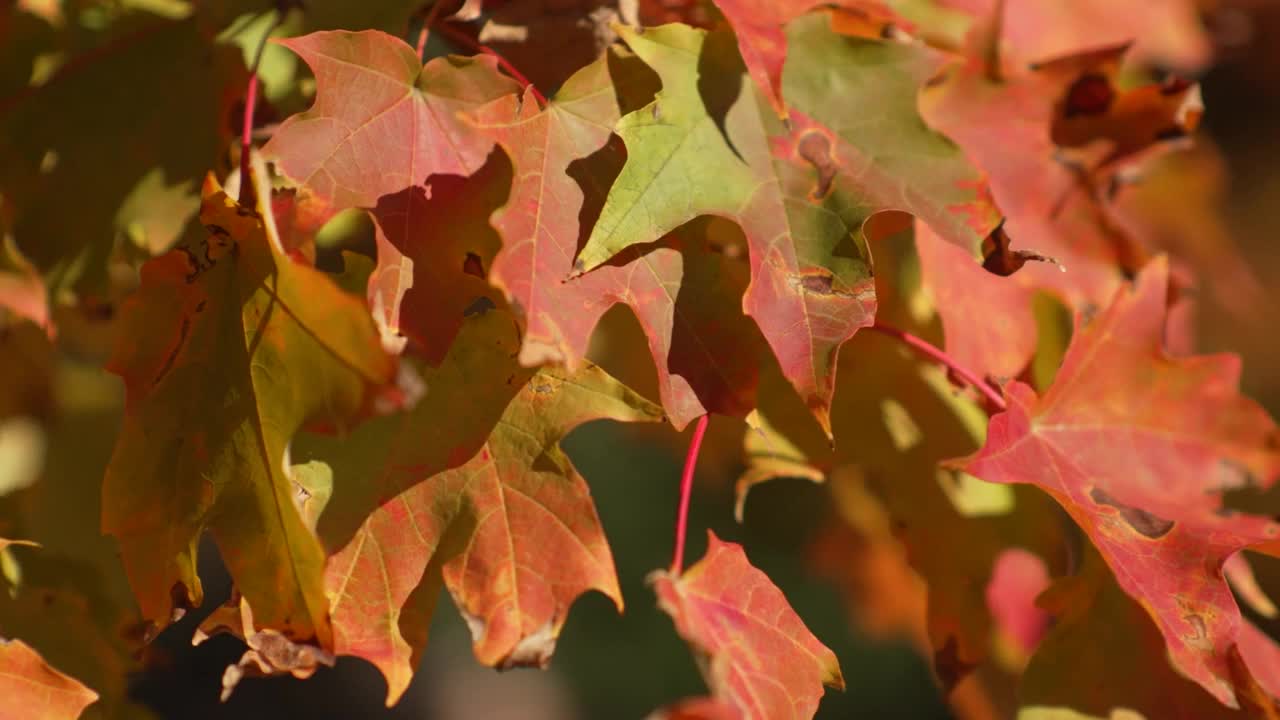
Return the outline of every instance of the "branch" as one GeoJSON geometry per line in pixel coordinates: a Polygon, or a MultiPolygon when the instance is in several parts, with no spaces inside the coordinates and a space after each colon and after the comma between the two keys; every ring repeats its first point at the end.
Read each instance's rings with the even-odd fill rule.
{"type": "Polygon", "coordinates": [[[1001,393],[975,373],[959,365],[957,361],[942,350],[922,339],[909,333],[877,322],[868,328],[897,339],[918,353],[945,366],[956,377],[962,380],[985,397],[991,406],[1002,412],[1006,410],[1007,406],[1001,393]]]}
{"type": "Polygon", "coordinates": [[[687,519],[691,498],[694,473],[701,446],[709,421],[709,415],[705,414],[698,418],[690,443],[682,474],[676,529],[674,554],[670,571],[673,576],[678,576],[682,573],[685,543],[687,532],[687,519]]]}

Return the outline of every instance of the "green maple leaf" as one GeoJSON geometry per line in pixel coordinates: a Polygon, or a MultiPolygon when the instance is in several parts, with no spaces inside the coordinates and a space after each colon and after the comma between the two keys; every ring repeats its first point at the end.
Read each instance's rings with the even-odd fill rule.
{"type": "Polygon", "coordinates": [[[974,252],[997,216],[980,191],[982,179],[953,145],[923,125],[915,109],[915,91],[933,70],[934,57],[916,48],[843,38],[830,32],[821,17],[798,20],[792,27],[792,53],[784,79],[784,94],[793,111],[785,125],[747,79],[729,35],[674,25],[641,31],[620,28],[624,41],[661,76],[663,88],[652,103],[620,119],[616,128],[628,147],[627,163],[613,185],[597,223],[578,258],[579,271],[590,271],[625,248],[654,240],[699,215],[716,215],[738,221],[748,238],[752,279],[743,301],[744,311],[758,322],[788,378],[827,429],[838,347],[861,328],[874,321],[875,299],[863,222],[876,212],[893,209],[911,211],[932,224],[943,237],[974,252]]]}
{"type": "Polygon", "coordinates": [[[395,364],[381,353],[371,318],[359,300],[346,294],[320,272],[295,263],[268,242],[259,216],[209,188],[201,216],[211,235],[202,247],[174,251],[145,265],[141,290],[124,309],[124,332],[108,367],[124,378],[128,395],[125,422],[104,482],[103,527],[120,540],[124,562],[145,618],[163,625],[172,606],[199,604],[203,596],[196,570],[196,546],[202,529],[210,528],[235,582],[253,608],[259,625],[329,645],[328,603],[323,592],[324,550],[295,507],[296,486],[288,470],[288,444],[306,422],[341,427],[367,404],[370,387],[388,381],[395,364]]]}

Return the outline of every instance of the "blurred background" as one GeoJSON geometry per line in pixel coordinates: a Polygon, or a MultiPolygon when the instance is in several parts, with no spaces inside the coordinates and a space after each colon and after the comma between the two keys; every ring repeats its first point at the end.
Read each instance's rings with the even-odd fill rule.
{"type": "MultiPolygon", "coordinates": [[[[144,657],[145,668],[116,689],[161,718],[384,718],[564,720],[639,718],[672,701],[705,692],[696,663],[645,586],[645,576],[669,563],[680,465],[686,438],[664,428],[625,427],[601,422],[578,428],[563,445],[591,487],[617,566],[628,610],[620,616],[606,598],[591,593],[574,605],[549,670],[496,672],[473,662],[467,628],[446,596],[439,604],[422,664],[405,698],[393,709],[384,708],[385,683],[373,666],[348,657],[304,682],[288,678],[245,680],[226,704],[219,701],[221,671],[240,657],[244,644],[225,635],[191,648],[190,637],[199,620],[228,596],[229,585],[211,544],[202,547],[201,574],[206,580],[206,605],[163,633],[144,657]]],[[[0,471],[18,473],[34,462],[41,481],[27,491],[0,498],[0,520],[0,536],[28,527],[48,527],[45,545],[76,560],[23,558],[24,577],[51,586],[40,607],[7,615],[64,632],[70,622],[99,659],[119,652],[118,642],[90,621],[71,587],[115,560],[98,535],[97,487],[114,442],[124,396],[117,380],[99,369],[113,332],[111,299],[58,311],[59,338],[54,346],[35,328],[10,326],[0,331],[0,418],[33,408],[43,431],[10,422],[0,431],[0,471]]],[[[1206,107],[1199,148],[1166,162],[1194,164],[1198,192],[1218,206],[1218,214],[1183,216],[1170,207],[1170,222],[1221,252],[1232,273],[1231,242],[1264,291],[1252,307],[1233,307],[1207,292],[1199,300],[1200,349],[1237,352],[1244,358],[1244,390],[1280,417],[1280,249],[1275,240],[1280,221],[1280,2],[1268,0],[1205,0],[1204,17],[1218,60],[1201,79],[1206,107]]],[[[766,483],[753,491],[743,524],[734,522],[732,486],[741,470],[742,423],[717,418],[712,424],[691,513],[689,558],[699,558],[705,545],[704,528],[744,545],[751,560],[779,586],[813,633],[838,654],[849,688],[826,695],[818,717],[950,717],[931,673],[908,639],[867,632],[853,615],[847,597],[818,570],[812,547],[829,512],[825,490],[801,479],[766,483]]],[[[601,356],[612,357],[637,343],[635,322],[619,310],[608,317],[601,356]]],[[[326,240],[336,246],[370,245],[369,227],[349,218],[326,240]]],[[[97,578],[105,597],[128,597],[122,577],[97,578]]],[[[1258,569],[1265,583],[1280,587],[1280,568],[1265,563],[1258,569]]],[[[267,57],[298,73],[284,52],[267,57]]]]}

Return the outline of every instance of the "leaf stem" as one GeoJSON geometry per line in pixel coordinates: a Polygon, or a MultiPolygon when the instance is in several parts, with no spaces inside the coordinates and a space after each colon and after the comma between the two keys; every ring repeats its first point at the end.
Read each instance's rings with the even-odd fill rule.
{"type": "Polygon", "coordinates": [[[704,414],[698,418],[689,446],[682,474],[676,529],[674,553],[670,571],[672,575],[678,576],[682,573],[685,543],[687,534],[687,518],[690,505],[695,468],[704,436],[709,422],[709,414],[704,414]]]}
{"type": "Polygon", "coordinates": [[[1001,393],[975,373],[963,367],[943,350],[912,334],[877,322],[868,328],[894,338],[898,340],[920,354],[945,366],[954,375],[972,387],[986,398],[990,405],[1001,411],[1007,410],[1007,406],[1001,393]]]}
{"type": "Polygon", "coordinates": [[[999,84],[1004,82],[1003,71],[1001,63],[1000,45],[1004,24],[1005,0],[996,0],[991,9],[990,20],[983,50],[984,71],[987,79],[992,83],[999,84]]]}
{"type": "Polygon", "coordinates": [[[530,90],[544,108],[548,103],[547,98],[534,86],[530,80],[504,57],[494,50],[447,23],[443,22],[436,27],[452,42],[472,51],[489,55],[496,59],[500,67],[520,83],[526,89],[530,90]]]}
{"type": "Polygon", "coordinates": [[[424,18],[418,36],[416,46],[416,52],[421,61],[423,58],[426,44],[429,37],[430,31],[436,21],[442,7],[447,4],[450,0],[436,0],[431,5],[424,18]]]}
{"type": "Polygon", "coordinates": [[[256,49],[246,90],[242,127],[240,155],[240,187],[238,195],[239,204],[247,206],[254,203],[252,184],[250,180],[251,166],[250,159],[253,126],[259,82],[258,71],[267,42],[273,32],[283,23],[285,13],[278,7],[274,11],[274,20],[263,34],[256,49]]]}

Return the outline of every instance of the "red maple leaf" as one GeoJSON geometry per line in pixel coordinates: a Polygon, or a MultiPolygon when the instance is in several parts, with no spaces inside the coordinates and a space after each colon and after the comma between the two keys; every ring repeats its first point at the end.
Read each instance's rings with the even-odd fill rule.
{"type": "Polygon", "coordinates": [[[668,717],[730,718],[769,720],[809,718],[815,713],[825,685],[843,690],[844,682],[835,655],[812,635],[768,576],[751,565],[740,545],[723,542],[709,531],[707,555],[679,576],[660,571],[650,576],[661,608],[673,617],[678,632],[704,661],[701,666],[713,697],[684,702],[668,712],[668,717]]]}
{"type": "Polygon", "coordinates": [[[1089,324],[1078,328],[1055,380],[1043,398],[1018,381],[1005,388],[1009,409],[992,419],[984,448],[958,464],[965,470],[988,481],[1036,484],[1055,498],[1085,531],[1108,563],[1121,587],[1148,609],[1163,634],[1176,667],[1229,706],[1237,697],[1229,659],[1239,640],[1242,618],[1221,571],[1228,557],[1242,548],[1273,543],[1280,534],[1280,526],[1266,518],[1228,513],[1222,509],[1222,492],[1233,488],[1270,485],[1280,469],[1275,422],[1256,403],[1236,393],[1241,365],[1233,355],[1168,358],[1162,347],[1168,272],[1166,262],[1160,258],[1141,273],[1133,290],[1120,292],[1109,308],[1089,324]]]}
{"type": "MultiPolygon", "coordinates": [[[[754,361],[725,356],[720,348],[748,346],[756,337],[749,321],[740,315],[714,317],[716,283],[681,283],[717,274],[714,265],[746,265],[703,250],[696,224],[676,231],[663,242],[646,248],[626,248],[615,261],[583,276],[570,278],[582,231],[580,217],[601,205],[622,157],[617,148],[607,146],[613,126],[621,115],[617,93],[635,78],[635,61],[603,58],[570,78],[546,109],[540,109],[530,92],[519,102],[514,96],[503,98],[477,112],[476,123],[512,157],[515,178],[510,199],[493,220],[505,243],[493,263],[491,281],[502,289],[527,324],[519,361],[529,367],[555,361],[573,368],[580,366],[597,322],[612,305],[623,302],[632,309],[646,333],[658,375],[663,404],[677,429],[709,410],[729,415],[745,413],[752,403],[756,370],[754,361]]],[[[734,295],[731,281],[726,297],[734,295]]]]}

